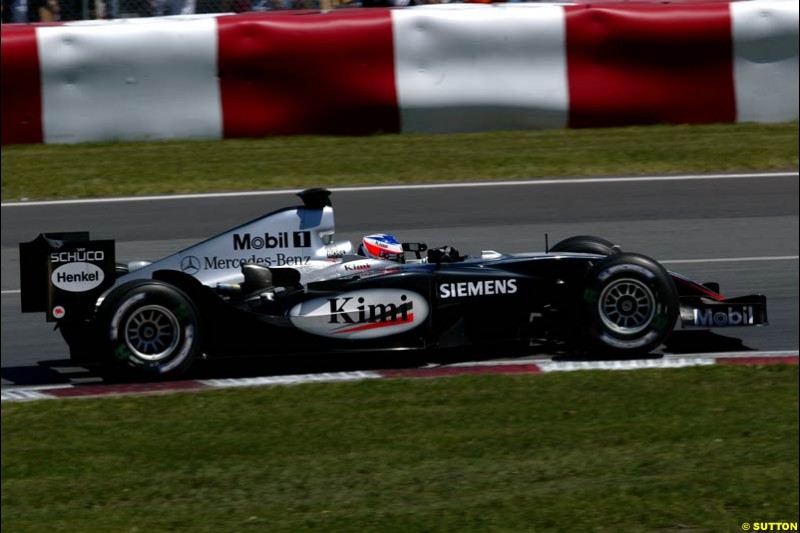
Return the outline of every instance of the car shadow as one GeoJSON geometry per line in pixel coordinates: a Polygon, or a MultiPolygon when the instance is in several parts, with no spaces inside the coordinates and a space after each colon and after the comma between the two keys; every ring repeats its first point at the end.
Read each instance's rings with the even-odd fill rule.
{"type": "Polygon", "coordinates": [[[681,330],[673,332],[667,341],[659,350],[650,354],[621,358],[617,355],[606,355],[594,352],[588,355],[578,355],[566,353],[553,355],[552,360],[566,362],[632,360],[653,360],[660,359],[667,355],[673,355],[707,353],[745,352],[758,350],[744,344],[740,338],[724,336],[708,330],[681,330]]]}
{"type": "MultiPolygon", "coordinates": [[[[591,357],[567,353],[561,345],[544,344],[523,349],[500,346],[493,349],[434,351],[411,351],[365,352],[354,354],[338,354],[211,359],[197,361],[191,369],[176,379],[189,380],[243,378],[286,375],[415,368],[456,363],[518,358],[536,356],[549,357],[554,361],[620,360],[619,356],[605,356],[594,352],[591,357]]],[[[95,370],[76,366],[68,359],[39,361],[36,365],[2,368],[0,374],[4,380],[16,386],[56,385],[61,384],[125,383],[142,381],[142,376],[100,373],[95,370]]],[[[747,346],[738,338],[723,336],[712,331],[675,331],[660,352],[626,359],[653,360],[663,358],[665,354],[714,353],[752,351],[756,349],[747,346]]]]}
{"type": "MultiPolygon", "coordinates": [[[[432,358],[419,353],[397,352],[376,352],[370,353],[309,356],[291,356],[225,358],[196,361],[187,372],[173,379],[185,380],[242,378],[335,372],[414,368],[428,364],[432,358]]],[[[147,381],[142,375],[120,371],[102,371],[96,368],[78,367],[69,359],[39,361],[36,365],[4,367],[0,371],[5,386],[31,386],[72,384],[76,385],[104,383],[127,383],[147,381]]]]}
{"type": "Polygon", "coordinates": [[[14,385],[30,386],[67,384],[85,379],[92,380],[92,378],[99,379],[93,372],[87,369],[76,367],[69,358],[60,360],[52,360],[40,361],[35,365],[31,365],[12,367],[3,367],[0,371],[0,377],[14,385]]]}
{"type": "Polygon", "coordinates": [[[737,352],[754,351],[757,349],[748,346],[739,338],[724,336],[709,330],[681,330],[673,332],[663,348],[664,353],[675,354],[700,353],[737,352]]]}

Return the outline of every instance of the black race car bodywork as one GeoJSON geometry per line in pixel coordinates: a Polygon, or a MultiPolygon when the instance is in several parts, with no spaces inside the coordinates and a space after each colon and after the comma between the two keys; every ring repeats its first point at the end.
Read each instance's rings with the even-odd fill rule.
{"type": "Polygon", "coordinates": [[[113,241],[91,241],[87,233],[45,234],[21,246],[22,311],[46,312],[49,321],[56,321],[77,363],[115,365],[157,375],[182,373],[198,357],[327,353],[405,349],[424,350],[505,345],[523,348],[549,340],[591,356],[643,354],[656,349],[677,325],[704,328],[767,325],[766,297],[758,295],[730,299],[721,296],[715,283],[698,283],[666,270],[654,260],[643,255],[626,253],[604,239],[582,236],[565,239],[544,253],[512,255],[484,251],[480,257],[461,257],[452,248],[430,249],[419,243],[405,243],[407,261],[399,263],[352,255],[352,244],[333,242],[333,212],[327,190],[315,189],[299,193],[305,205],[274,212],[153,263],[137,262],[122,265],[115,262],[113,241]]]}

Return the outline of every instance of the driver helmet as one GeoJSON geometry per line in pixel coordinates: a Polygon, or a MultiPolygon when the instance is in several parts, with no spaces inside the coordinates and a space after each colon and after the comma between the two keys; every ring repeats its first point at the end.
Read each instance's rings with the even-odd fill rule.
{"type": "Polygon", "coordinates": [[[402,262],[404,257],[402,244],[393,236],[389,234],[374,234],[368,235],[363,238],[358,250],[359,255],[382,260],[389,260],[398,262],[402,262]]]}

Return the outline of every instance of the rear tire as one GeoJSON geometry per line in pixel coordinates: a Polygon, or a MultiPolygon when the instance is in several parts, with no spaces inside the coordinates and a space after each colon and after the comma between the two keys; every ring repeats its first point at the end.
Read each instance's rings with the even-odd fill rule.
{"type": "Polygon", "coordinates": [[[148,377],[173,377],[186,371],[200,352],[199,323],[199,313],[189,297],[177,287],[157,281],[141,281],[120,287],[103,302],[99,315],[104,325],[103,335],[107,345],[106,359],[118,368],[123,368],[148,377]]]}
{"type": "Polygon", "coordinates": [[[621,249],[613,243],[605,239],[599,237],[583,235],[568,238],[561,241],[554,245],[549,251],[554,252],[587,253],[609,256],[621,253],[621,249]]]}
{"type": "Polygon", "coordinates": [[[662,344],[673,330],[679,311],[679,302],[677,290],[668,272],[654,260],[644,255],[625,253],[611,256],[595,264],[588,273],[583,298],[583,347],[590,355],[628,357],[649,353],[662,344]]]}

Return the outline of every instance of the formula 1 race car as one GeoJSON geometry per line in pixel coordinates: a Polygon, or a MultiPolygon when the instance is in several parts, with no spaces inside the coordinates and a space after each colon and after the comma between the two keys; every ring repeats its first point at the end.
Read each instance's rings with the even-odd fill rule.
{"type": "Polygon", "coordinates": [[[623,252],[611,242],[596,237],[576,236],[562,241],[543,253],[508,255],[487,250],[478,257],[464,257],[450,247],[428,249],[424,243],[400,243],[384,235],[363,243],[372,248],[355,253],[351,242],[334,242],[334,219],[329,190],[311,189],[298,193],[304,205],[276,211],[154,262],[116,263],[114,241],[91,240],[88,233],[42,234],[33,241],[20,244],[22,312],[45,312],[61,331],[77,365],[114,365],[154,376],[178,375],[200,357],[307,354],[511,346],[524,349],[540,342],[555,341],[587,356],[633,356],[657,349],[678,324],[693,328],[767,325],[766,297],[759,295],[725,299],[715,283],[698,283],[664,269],[657,261],[643,255],[623,252]]]}

